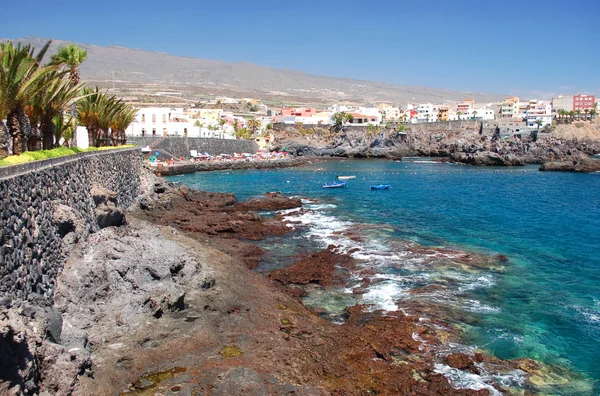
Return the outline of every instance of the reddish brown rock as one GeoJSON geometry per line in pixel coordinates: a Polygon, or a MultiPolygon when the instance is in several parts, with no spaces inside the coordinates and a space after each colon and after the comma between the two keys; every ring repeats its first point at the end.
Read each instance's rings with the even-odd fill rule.
{"type": "Polygon", "coordinates": [[[462,353],[451,353],[447,358],[447,363],[450,367],[462,370],[465,370],[474,373],[479,374],[479,370],[475,366],[473,361],[466,354],[462,353]]]}
{"type": "Polygon", "coordinates": [[[290,266],[271,272],[270,278],[284,284],[303,284],[316,283],[325,286],[330,286],[336,281],[342,278],[341,273],[336,269],[347,269],[351,267],[353,263],[353,259],[346,255],[336,253],[330,249],[328,249],[301,258],[290,266]]]}

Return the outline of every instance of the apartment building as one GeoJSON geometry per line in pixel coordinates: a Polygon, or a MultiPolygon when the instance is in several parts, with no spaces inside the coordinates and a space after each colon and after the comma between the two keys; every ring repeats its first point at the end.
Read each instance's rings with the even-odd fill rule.
{"type": "Polygon", "coordinates": [[[398,120],[402,114],[400,108],[398,107],[392,106],[388,104],[378,104],[377,108],[382,115],[384,120],[398,120]]]}
{"type": "Polygon", "coordinates": [[[501,104],[499,118],[518,118],[519,110],[519,97],[507,97],[501,104]]]}
{"type": "Polygon", "coordinates": [[[559,111],[557,110],[573,111],[574,97],[571,95],[560,95],[557,97],[553,97],[552,100],[552,107],[554,112],[559,111]]]}
{"type": "Polygon", "coordinates": [[[542,121],[540,125],[542,127],[548,125],[552,125],[552,121],[553,117],[552,112],[552,104],[540,102],[534,105],[532,104],[528,110],[526,116],[526,123],[528,127],[534,128],[538,128],[538,119],[542,121]]]}
{"type": "Polygon", "coordinates": [[[466,99],[457,105],[457,113],[464,114],[470,114],[472,111],[474,107],[475,103],[474,99],[466,99]]]}
{"type": "Polygon", "coordinates": [[[204,122],[197,118],[191,118],[190,113],[185,112],[183,108],[155,107],[139,108],[135,121],[126,129],[126,136],[133,136],[158,137],[168,136],[197,137],[231,139],[235,139],[235,135],[221,127],[217,122],[204,122]]]}
{"type": "Polygon", "coordinates": [[[594,109],[596,104],[596,97],[593,95],[578,94],[573,96],[573,111],[582,111],[588,109],[594,109]]]}

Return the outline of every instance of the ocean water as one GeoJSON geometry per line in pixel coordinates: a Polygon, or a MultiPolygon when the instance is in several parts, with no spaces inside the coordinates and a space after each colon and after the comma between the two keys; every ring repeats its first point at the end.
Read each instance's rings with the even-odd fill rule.
{"type": "MultiPolygon", "coordinates": [[[[481,168],[435,162],[424,159],[409,159],[401,162],[377,160],[340,160],[318,161],[301,168],[272,170],[201,173],[167,178],[195,188],[221,192],[233,192],[241,200],[270,191],[317,200],[305,200],[305,207],[312,210],[301,214],[293,210],[285,212],[299,232],[261,242],[267,253],[259,270],[264,272],[289,264],[295,254],[320,250],[331,244],[351,253],[372,280],[364,294],[351,292],[365,276],[358,271],[348,285],[328,291],[315,287],[305,300],[305,304],[327,308],[332,320],[343,320],[343,311],[347,306],[358,303],[372,304],[373,309],[401,310],[418,300],[438,305],[444,317],[464,330],[463,343],[455,348],[481,348],[502,359],[528,357],[552,365],[565,367],[582,376],[586,385],[556,388],[554,394],[600,394],[600,356],[600,173],[584,174],[539,172],[537,166],[514,168],[481,168]],[[489,257],[487,265],[473,267],[457,264],[458,251],[489,257]],[[343,189],[322,189],[321,184],[334,181],[337,174],[357,176],[343,189]],[[369,184],[391,184],[391,190],[370,191],[369,184]],[[498,254],[508,256],[507,263],[493,259],[498,254]],[[449,249],[424,251],[423,246],[449,249]]],[[[453,382],[467,381],[473,389],[489,386],[462,376],[453,382]]],[[[450,368],[439,366],[440,373],[450,368]]]]}

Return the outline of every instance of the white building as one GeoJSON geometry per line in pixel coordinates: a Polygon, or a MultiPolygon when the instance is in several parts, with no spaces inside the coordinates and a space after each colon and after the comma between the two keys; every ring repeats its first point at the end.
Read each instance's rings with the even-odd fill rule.
{"type": "Polygon", "coordinates": [[[400,109],[398,107],[392,106],[388,104],[380,104],[377,106],[384,119],[389,120],[398,120],[400,117],[402,113],[400,109]]]}
{"type": "Polygon", "coordinates": [[[537,120],[542,120],[540,127],[543,127],[547,125],[552,125],[552,104],[545,104],[542,102],[540,102],[534,106],[530,107],[526,114],[526,122],[528,127],[534,128],[538,128],[537,120]]]}
{"type": "Polygon", "coordinates": [[[418,123],[437,122],[438,120],[439,107],[434,105],[430,103],[420,103],[417,107],[411,108],[417,112],[417,116],[409,121],[412,123],[418,123]]]}
{"type": "Polygon", "coordinates": [[[450,121],[463,120],[495,120],[495,111],[488,107],[483,106],[483,107],[467,109],[467,110],[463,109],[464,113],[462,112],[458,112],[450,114],[449,119],[450,121]]]}
{"type": "Polygon", "coordinates": [[[217,122],[213,120],[192,119],[185,113],[183,108],[175,108],[150,107],[146,108],[140,108],[134,122],[126,129],[126,136],[140,136],[153,137],[170,136],[193,137],[217,138],[226,139],[235,139],[235,135],[222,126],[217,122]]]}

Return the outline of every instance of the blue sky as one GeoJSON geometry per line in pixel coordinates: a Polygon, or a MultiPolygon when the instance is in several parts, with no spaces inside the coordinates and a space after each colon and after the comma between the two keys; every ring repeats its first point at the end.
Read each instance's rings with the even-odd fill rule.
{"type": "Polygon", "coordinates": [[[555,0],[503,1],[434,0],[426,1],[379,0],[367,1],[344,0],[264,1],[166,1],[110,0],[87,2],[33,0],[19,3],[18,9],[3,17],[0,26],[0,37],[11,38],[38,36],[99,45],[118,45],[179,55],[229,61],[248,62],[317,74],[449,89],[543,97],[557,93],[600,93],[600,0],[559,1],[555,0]]]}

